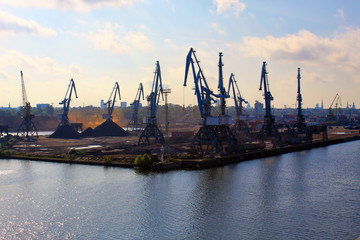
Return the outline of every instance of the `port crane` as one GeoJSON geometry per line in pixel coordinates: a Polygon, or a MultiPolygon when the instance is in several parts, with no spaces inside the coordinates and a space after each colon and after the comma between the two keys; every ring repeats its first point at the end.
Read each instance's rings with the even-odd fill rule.
{"type": "Polygon", "coordinates": [[[339,110],[339,106],[342,106],[341,99],[340,100],[340,95],[337,93],[334,98],[328,110],[327,119],[331,121],[337,120],[336,119],[336,115],[337,115],[339,110]],[[334,112],[332,108],[332,107],[334,104],[335,102],[335,108],[334,106],[335,112],[334,112]]]}
{"type": "Polygon", "coordinates": [[[222,60],[222,53],[219,53],[219,81],[218,86],[220,94],[215,94],[209,87],[198,60],[194,51],[191,47],[186,59],[184,86],[186,86],[189,69],[191,66],[195,88],[195,94],[197,98],[200,114],[202,119],[201,124],[202,125],[192,140],[192,149],[201,154],[209,154],[211,158],[217,153],[222,153],[220,154],[235,152],[237,143],[235,137],[229,129],[232,118],[225,113],[226,103],[225,99],[230,97],[225,90],[223,82],[223,73],[222,69],[223,65],[222,60]],[[220,116],[211,116],[211,102],[217,102],[216,98],[220,99],[220,116]]]}
{"type": "Polygon", "coordinates": [[[266,61],[264,61],[262,67],[260,85],[259,92],[263,89],[264,93],[265,105],[265,111],[264,122],[262,127],[259,133],[259,137],[262,141],[263,140],[269,137],[272,141],[275,148],[276,144],[281,144],[281,136],[275,124],[275,117],[272,115],[271,110],[271,102],[274,99],[270,91],[268,78],[266,68],[266,61]]]}
{"type": "Polygon", "coordinates": [[[250,135],[250,131],[247,124],[246,123],[243,119],[241,119],[243,115],[243,108],[242,103],[248,104],[248,100],[247,102],[244,98],[242,98],[239,88],[235,79],[235,76],[232,72],[229,79],[228,94],[230,95],[232,88],[232,94],[234,98],[234,102],[236,113],[236,121],[232,129],[233,134],[234,133],[239,133],[248,136],[250,135]]]}
{"type": "MultiPolygon", "coordinates": [[[[77,95],[75,84],[73,79],[71,79],[66,92],[64,99],[58,104],[63,105],[63,113],[59,115],[58,116],[59,119],[61,119],[61,121],[58,126],[57,128],[60,128],[61,126],[70,125],[74,128],[74,125],[70,124],[69,122],[68,115],[70,107],[71,97],[72,97],[72,93],[74,90],[75,97],[78,98],[77,95]]],[[[76,125],[79,125],[77,124],[76,124],[75,127],[81,127],[76,125]]]]}
{"type": "Polygon", "coordinates": [[[128,123],[127,128],[128,130],[130,126],[131,127],[133,128],[135,132],[137,132],[139,128],[138,112],[140,107],[140,105],[141,95],[143,100],[144,100],[144,92],[142,83],[140,83],[134,100],[134,101],[129,105],[133,107],[133,112],[131,117],[128,123]]]}
{"type": "Polygon", "coordinates": [[[31,113],[31,107],[30,102],[28,102],[25,86],[23,75],[23,71],[20,71],[21,75],[22,96],[23,107],[22,105],[23,112],[23,117],[22,115],[23,120],[19,127],[17,131],[17,136],[20,136],[28,138],[33,137],[38,137],[38,133],[36,128],[32,120],[35,116],[31,113]]]}
{"type": "Polygon", "coordinates": [[[107,106],[107,114],[104,114],[102,115],[103,119],[106,119],[106,121],[112,121],[112,115],[114,108],[116,100],[117,95],[120,101],[121,100],[120,91],[119,85],[118,82],[116,82],[113,88],[109,98],[107,102],[105,103],[107,106]]]}
{"type": "Polygon", "coordinates": [[[138,145],[150,145],[150,139],[154,139],[153,143],[157,143],[164,144],[165,142],[163,135],[159,129],[157,125],[157,121],[156,116],[160,95],[163,97],[163,89],[162,84],[161,71],[159,61],[156,61],[156,68],[154,74],[154,78],[150,95],[146,96],[149,108],[148,109],[148,117],[143,118],[146,125],[145,129],[141,133],[139,138],[138,145]]]}
{"type": "Polygon", "coordinates": [[[297,101],[298,107],[297,120],[293,127],[292,125],[291,132],[293,134],[295,134],[300,141],[304,141],[308,142],[312,141],[312,135],[310,131],[305,122],[305,117],[302,113],[302,102],[301,87],[300,78],[301,80],[300,68],[298,68],[297,81],[298,85],[297,96],[297,101]]]}

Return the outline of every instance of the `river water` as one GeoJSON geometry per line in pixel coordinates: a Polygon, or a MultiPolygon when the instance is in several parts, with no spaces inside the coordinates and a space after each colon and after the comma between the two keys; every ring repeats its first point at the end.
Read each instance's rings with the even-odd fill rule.
{"type": "Polygon", "coordinates": [[[163,173],[138,173],[131,169],[39,162],[20,160],[0,160],[0,239],[355,239],[360,236],[360,140],[307,151],[298,152],[199,171],[182,170],[163,173]]]}

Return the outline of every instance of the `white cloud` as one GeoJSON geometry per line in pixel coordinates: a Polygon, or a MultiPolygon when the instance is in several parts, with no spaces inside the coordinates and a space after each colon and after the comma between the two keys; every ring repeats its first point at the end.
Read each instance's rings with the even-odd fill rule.
{"type": "Polygon", "coordinates": [[[32,0],[14,0],[10,1],[6,0],[0,0],[0,4],[12,6],[23,7],[36,7],[41,8],[58,9],[58,8],[67,10],[71,10],[75,11],[82,12],[90,11],[95,8],[108,7],[120,7],[131,6],[134,0],[48,0],[44,1],[32,0]]]}
{"type": "Polygon", "coordinates": [[[45,37],[51,37],[56,36],[56,32],[54,30],[42,26],[33,20],[28,20],[15,16],[8,12],[0,10],[0,25],[1,33],[12,34],[30,34],[39,35],[45,37]]]}
{"type": "Polygon", "coordinates": [[[218,14],[229,11],[233,11],[236,16],[237,16],[246,9],[246,4],[237,0],[213,0],[213,1],[217,6],[217,10],[216,10],[218,14]]]}
{"type": "Polygon", "coordinates": [[[128,44],[129,44],[134,47],[137,48],[144,50],[152,49],[154,46],[152,41],[148,39],[148,38],[144,33],[140,32],[130,32],[125,35],[124,40],[128,42],[128,44]]]}
{"type": "Polygon", "coordinates": [[[343,21],[345,18],[345,14],[343,9],[338,9],[335,15],[337,17],[341,18],[343,21]]]}
{"type": "Polygon", "coordinates": [[[226,34],[225,30],[221,29],[218,25],[219,24],[213,23],[212,22],[211,27],[215,30],[220,34],[222,35],[226,35],[226,34]]]}
{"type": "Polygon", "coordinates": [[[283,37],[266,36],[265,38],[253,37],[244,37],[242,43],[229,44],[228,47],[232,48],[236,48],[240,51],[244,52],[249,56],[261,57],[265,59],[273,58],[281,61],[297,63],[305,63],[317,66],[329,66],[329,65],[342,68],[346,70],[354,70],[359,68],[360,56],[358,53],[360,52],[360,28],[357,29],[348,29],[343,33],[334,35],[332,38],[320,37],[306,30],[302,30],[295,34],[289,34],[283,37]]]}
{"type": "Polygon", "coordinates": [[[107,23],[105,27],[101,29],[98,30],[98,32],[85,35],[90,41],[94,44],[95,48],[100,49],[113,51],[119,53],[126,53],[129,49],[129,48],[119,36],[114,32],[118,27],[117,25],[113,25],[109,23],[107,23]]]}
{"type": "Polygon", "coordinates": [[[172,40],[167,38],[168,39],[164,39],[164,42],[169,45],[172,49],[177,49],[177,45],[172,42],[172,40]]]}
{"type": "Polygon", "coordinates": [[[131,49],[135,48],[139,49],[144,50],[152,49],[154,46],[153,42],[142,32],[129,32],[121,34],[123,28],[117,24],[113,24],[108,22],[105,23],[105,27],[98,23],[98,31],[95,33],[85,34],[84,36],[92,42],[97,49],[107,50],[110,51],[122,54],[128,53],[131,49]]]}
{"type": "Polygon", "coordinates": [[[45,73],[67,74],[74,73],[79,73],[81,69],[77,66],[73,65],[66,67],[61,67],[52,59],[48,57],[37,57],[39,56],[31,57],[26,55],[19,51],[13,50],[5,50],[0,57],[0,65],[4,68],[10,68],[14,67],[20,69],[30,69],[45,73]]]}

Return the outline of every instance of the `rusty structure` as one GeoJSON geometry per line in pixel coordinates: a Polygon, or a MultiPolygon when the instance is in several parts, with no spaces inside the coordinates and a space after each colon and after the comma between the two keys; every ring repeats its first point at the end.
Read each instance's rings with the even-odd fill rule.
{"type": "Polygon", "coordinates": [[[17,131],[17,136],[19,136],[29,138],[34,137],[38,137],[38,133],[36,128],[35,125],[32,120],[32,119],[36,117],[31,113],[31,106],[29,100],[28,102],[25,86],[23,75],[22,71],[20,71],[21,75],[22,96],[22,100],[23,104],[22,108],[23,112],[23,116],[22,117],[23,119],[17,131]]]}

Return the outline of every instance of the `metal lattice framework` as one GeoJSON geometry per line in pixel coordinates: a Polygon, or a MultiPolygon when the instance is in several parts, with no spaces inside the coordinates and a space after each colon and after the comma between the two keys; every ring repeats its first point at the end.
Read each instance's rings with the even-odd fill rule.
{"type": "Polygon", "coordinates": [[[162,97],[163,95],[162,80],[161,75],[161,71],[159,61],[156,61],[156,68],[154,74],[154,78],[152,86],[152,90],[149,96],[147,96],[149,114],[145,119],[146,126],[140,135],[138,145],[149,145],[152,143],[156,144],[157,143],[164,144],[165,142],[164,137],[157,125],[157,121],[156,117],[157,109],[160,97],[160,93],[162,97]]]}
{"type": "Polygon", "coordinates": [[[218,153],[223,154],[227,154],[235,152],[237,148],[237,141],[230,129],[231,118],[225,114],[226,104],[225,99],[230,97],[224,88],[223,79],[223,73],[222,69],[223,65],[222,60],[222,52],[219,53],[219,80],[218,84],[219,94],[215,94],[209,87],[199,63],[194,50],[191,48],[187,56],[186,62],[184,86],[186,86],[187,78],[190,67],[192,68],[193,77],[195,86],[195,93],[197,97],[200,114],[202,118],[202,124],[199,130],[194,137],[192,141],[192,149],[198,153],[208,155],[211,157],[218,153]],[[211,103],[219,101],[216,99],[220,99],[220,116],[211,116],[211,103]]]}
{"type": "Polygon", "coordinates": [[[23,117],[22,115],[23,120],[20,125],[17,131],[17,135],[19,136],[28,138],[33,137],[38,137],[38,133],[35,125],[32,120],[32,119],[36,117],[31,113],[31,107],[30,102],[28,102],[23,75],[22,71],[20,71],[21,75],[22,96],[23,104],[22,108],[23,110],[23,117]]]}

